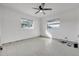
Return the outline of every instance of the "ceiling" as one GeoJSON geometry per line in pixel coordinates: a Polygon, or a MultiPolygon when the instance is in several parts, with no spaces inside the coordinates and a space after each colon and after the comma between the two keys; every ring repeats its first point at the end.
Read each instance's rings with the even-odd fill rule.
{"type": "Polygon", "coordinates": [[[34,13],[38,10],[32,9],[33,7],[37,7],[41,4],[39,3],[3,3],[2,5],[6,6],[10,8],[12,8],[19,11],[33,16],[38,17],[42,17],[47,16],[53,14],[57,13],[55,14],[60,13],[61,13],[66,11],[75,9],[79,7],[79,4],[77,3],[46,3],[45,7],[52,8],[54,10],[50,11],[45,11],[46,15],[44,15],[44,14],[40,12],[41,13],[36,14],[34,13]]]}

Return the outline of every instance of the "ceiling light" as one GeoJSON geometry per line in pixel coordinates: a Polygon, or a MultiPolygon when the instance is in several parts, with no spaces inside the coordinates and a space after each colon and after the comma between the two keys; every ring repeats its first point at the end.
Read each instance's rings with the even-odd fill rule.
{"type": "Polygon", "coordinates": [[[39,11],[42,12],[42,10],[39,11]]]}

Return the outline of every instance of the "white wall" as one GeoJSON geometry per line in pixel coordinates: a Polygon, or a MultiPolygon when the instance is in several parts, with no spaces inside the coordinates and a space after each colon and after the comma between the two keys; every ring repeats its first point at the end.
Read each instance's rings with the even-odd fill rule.
{"type": "MultiPolygon", "coordinates": [[[[7,7],[1,6],[0,9],[0,25],[1,25],[0,28],[1,43],[5,43],[19,40],[23,39],[27,39],[33,37],[40,36],[38,35],[47,36],[49,35],[47,32],[47,20],[53,19],[53,15],[48,16],[43,18],[39,18],[35,17],[25,14],[22,13],[18,11],[11,9],[7,7]],[[25,30],[21,29],[21,25],[20,27],[21,23],[20,22],[21,18],[24,18],[22,17],[34,20],[34,29],[32,30],[33,29],[29,30],[25,30]],[[40,23],[40,28],[39,26],[40,23]],[[1,19],[2,17],[2,21],[1,19]],[[1,24],[2,23],[2,26],[1,24]]],[[[60,27],[58,31],[52,31],[51,34],[53,38],[65,39],[63,38],[68,37],[68,40],[77,41],[79,41],[78,39],[79,39],[77,36],[79,33],[79,29],[78,31],[79,27],[79,22],[78,18],[79,20],[78,14],[79,16],[79,9],[73,9],[75,10],[70,10],[65,12],[55,16],[58,17],[59,17],[61,22],[61,23],[60,27]]]]}
{"type": "Polygon", "coordinates": [[[3,13],[3,9],[1,5],[0,7],[0,44],[1,44],[2,32],[2,25],[3,15],[2,17],[3,13]]]}
{"type": "Polygon", "coordinates": [[[0,7],[0,41],[1,39],[1,19],[2,19],[1,15],[1,11],[2,11],[0,7]]]}
{"type": "Polygon", "coordinates": [[[79,8],[77,11],[77,19],[78,17],[77,22],[77,29],[76,34],[77,32],[77,39],[79,43],[79,8]]]}
{"type": "MultiPolygon", "coordinates": [[[[60,18],[60,23],[61,21],[60,27],[58,31],[55,30],[51,31],[50,32],[53,38],[64,39],[66,38],[64,37],[68,37],[68,40],[74,41],[78,41],[77,38],[77,26],[78,14],[77,14],[79,11],[76,9],[72,10],[70,10],[65,12],[55,16],[59,18],[60,18]]],[[[54,19],[52,15],[42,18],[43,21],[41,25],[42,26],[41,29],[41,35],[45,36],[49,36],[46,34],[47,27],[46,23],[47,25],[47,20],[49,20],[54,19]],[[43,24],[43,22],[44,22],[44,23],[43,24]]]]}
{"type": "Polygon", "coordinates": [[[29,15],[21,13],[21,12],[11,9],[7,7],[4,7],[3,5],[3,13],[4,11],[3,15],[2,28],[2,36],[1,43],[5,43],[19,40],[26,39],[38,36],[40,35],[39,28],[39,23],[38,19],[40,18],[33,17],[29,15]],[[28,29],[25,30],[21,28],[21,18],[24,18],[22,17],[33,20],[34,22],[34,29],[26,30],[28,29]]]}

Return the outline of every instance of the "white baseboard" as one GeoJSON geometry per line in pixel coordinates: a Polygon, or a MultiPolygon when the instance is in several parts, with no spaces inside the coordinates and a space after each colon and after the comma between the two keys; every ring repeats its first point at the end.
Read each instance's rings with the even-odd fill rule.
{"type": "Polygon", "coordinates": [[[23,39],[15,41],[8,42],[6,43],[2,43],[1,46],[6,44],[10,44],[21,41],[32,39],[39,37],[41,36],[34,36],[36,37],[26,38],[28,39],[23,39]]]}

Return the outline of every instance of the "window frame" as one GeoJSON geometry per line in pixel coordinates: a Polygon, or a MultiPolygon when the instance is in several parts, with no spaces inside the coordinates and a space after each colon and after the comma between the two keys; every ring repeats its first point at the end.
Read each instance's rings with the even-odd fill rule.
{"type": "Polygon", "coordinates": [[[33,24],[33,20],[32,20],[25,18],[21,18],[21,28],[24,29],[33,29],[34,28],[33,24]],[[32,24],[27,24],[30,23],[32,24]]]}
{"type": "Polygon", "coordinates": [[[53,29],[58,29],[60,26],[60,19],[59,18],[55,18],[55,19],[48,20],[47,23],[47,29],[50,29],[48,28],[53,29]]]}

